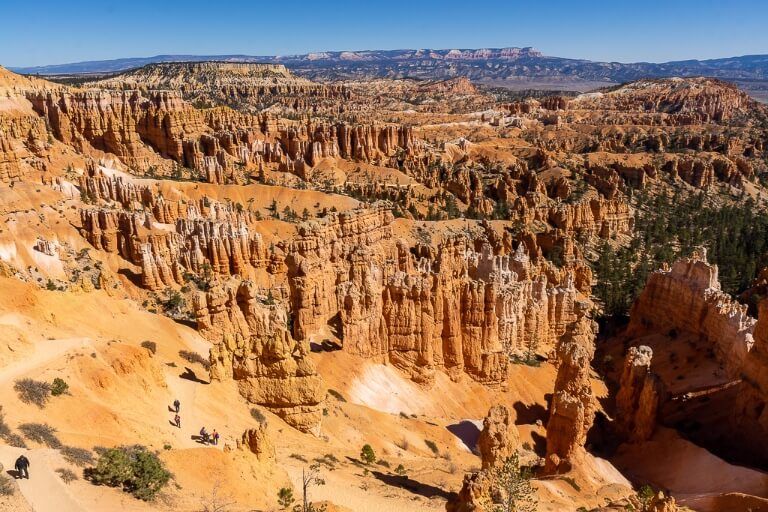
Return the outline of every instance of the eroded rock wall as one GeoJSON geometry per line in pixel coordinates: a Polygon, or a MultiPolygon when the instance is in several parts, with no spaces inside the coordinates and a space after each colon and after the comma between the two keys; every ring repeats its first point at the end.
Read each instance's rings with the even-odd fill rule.
{"type": "Polygon", "coordinates": [[[747,314],[747,306],[739,303],[721,290],[717,266],[707,263],[705,251],[700,250],[691,257],[678,260],[670,267],[666,266],[651,274],[643,291],[633,305],[630,312],[630,324],[627,331],[630,336],[654,329],[667,332],[671,330],[683,331],[695,334],[710,341],[718,356],[732,375],[738,376],[747,354],[753,345],[753,333],[756,321],[747,314]]]}
{"type": "Polygon", "coordinates": [[[358,210],[330,216],[322,222],[303,224],[296,239],[282,245],[286,255],[294,316],[294,334],[299,339],[306,339],[330,325],[336,329],[345,349],[354,354],[389,362],[410,373],[414,379],[429,382],[435,370],[443,370],[456,380],[464,373],[481,382],[498,385],[505,380],[508,354],[538,343],[543,351],[552,346],[574,317],[573,306],[580,293],[575,284],[580,268],[556,268],[537,255],[534,263],[524,243],[513,253],[505,254],[502,242],[489,236],[481,240],[471,240],[464,236],[449,238],[435,246],[418,244],[412,247],[392,235],[392,214],[384,210],[358,210]]]}
{"type": "Polygon", "coordinates": [[[558,368],[547,427],[547,451],[544,471],[549,474],[567,472],[575,465],[583,454],[588,431],[591,427],[597,405],[593,392],[590,378],[591,364],[595,349],[594,340],[597,330],[597,324],[589,317],[587,304],[580,304],[578,309],[579,319],[569,326],[567,331],[558,343],[556,352],[558,368]]]}
{"type": "Polygon", "coordinates": [[[617,430],[623,439],[633,442],[642,442],[651,438],[656,427],[656,423],[659,406],[663,403],[663,385],[659,378],[651,372],[651,364],[653,353],[650,347],[643,346],[629,348],[625,361],[619,384],[619,390],[616,396],[616,408],[615,419],[617,430]]]}
{"type": "Polygon", "coordinates": [[[288,319],[286,311],[279,306],[267,304],[266,297],[258,297],[253,283],[245,281],[217,285],[207,292],[200,292],[194,300],[194,310],[199,332],[213,343],[210,353],[211,377],[218,380],[233,379],[237,382],[241,394],[250,402],[266,407],[286,421],[290,425],[304,432],[317,431],[322,418],[321,412],[326,393],[324,384],[308,354],[308,345],[294,340],[287,329],[288,319]]]}

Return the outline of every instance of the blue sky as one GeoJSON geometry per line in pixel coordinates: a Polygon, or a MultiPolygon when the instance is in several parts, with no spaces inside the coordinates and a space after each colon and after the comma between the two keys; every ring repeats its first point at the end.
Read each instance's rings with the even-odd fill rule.
{"type": "Polygon", "coordinates": [[[192,0],[182,1],[0,0],[0,65],[25,66],[164,54],[241,54],[262,55],[304,53],[312,51],[411,48],[457,48],[534,46],[548,55],[625,62],[712,58],[768,52],[768,0],[691,0],[535,1],[373,0],[311,2],[299,0],[241,1],[192,0]]]}

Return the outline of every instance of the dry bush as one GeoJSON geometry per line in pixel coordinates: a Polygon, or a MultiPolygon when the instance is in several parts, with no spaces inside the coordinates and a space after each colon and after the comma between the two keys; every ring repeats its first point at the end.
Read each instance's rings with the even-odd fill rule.
{"type": "Polygon", "coordinates": [[[19,425],[18,428],[22,433],[26,439],[47,446],[47,447],[57,449],[63,446],[61,442],[56,435],[56,429],[47,424],[37,423],[26,423],[19,425]]]}
{"type": "Polygon", "coordinates": [[[92,464],[95,460],[92,452],[86,449],[68,446],[63,446],[60,451],[66,461],[74,465],[81,467],[85,467],[92,464]]]}
{"type": "Polygon", "coordinates": [[[51,388],[49,383],[41,381],[37,381],[30,378],[25,378],[16,381],[14,387],[21,401],[25,403],[37,405],[39,408],[43,408],[49,401],[51,393],[51,388]]]}
{"type": "Polygon", "coordinates": [[[258,422],[261,424],[265,424],[267,423],[267,419],[264,415],[259,409],[255,408],[251,408],[250,413],[253,418],[258,422]]]}
{"type": "Polygon", "coordinates": [[[195,364],[200,364],[204,369],[209,370],[210,368],[210,361],[198,353],[184,350],[179,351],[179,356],[183,359],[190,363],[195,364]]]}
{"type": "Polygon", "coordinates": [[[59,468],[55,470],[59,475],[63,482],[67,483],[67,484],[73,481],[78,480],[78,476],[74,472],[69,469],[65,468],[59,468]]]}
{"type": "Polygon", "coordinates": [[[4,474],[0,474],[0,496],[10,496],[15,494],[16,488],[13,481],[8,477],[4,474]]]}
{"type": "Polygon", "coordinates": [[[27,448],[27,444],[21,436],[15,433],[11,433],[3,438],[7,443],[10,446],[18,448],[27,448]]]}
{"type": "Polygon", "coordinates": [[[141,347],[142,347],[146,349],[153,355],[155,355],[157,351],[157,345],[156,343],[152,341],[146,340],[141,343],[141,347]]]}

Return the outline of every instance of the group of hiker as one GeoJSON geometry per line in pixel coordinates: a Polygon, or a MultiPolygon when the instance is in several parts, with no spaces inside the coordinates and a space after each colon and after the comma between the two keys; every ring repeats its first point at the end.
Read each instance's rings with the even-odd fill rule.
{"type": "MultiPolygon", "coordinates": [[[[210,434],[205,427],[202,427],[199,434],[200,441],[204,444],[208,444],[217,445],[221,435],[214,429],[210,434]]],[[[173,423],[177,428],[181,429],[180,406],[180,401],[176,398],[173,403],[173,411],[175,415],[173,419],[173,423]]]]}
{"type": "Polygon", "coordinates": [[[219,433],[214,429],[212,433],[208,433],[204,425],[201,429],[199,434],[201,442],[204,444],[208,444],[217,445],[220,437],[219,433]]]}
{"type": "MultiPolygon", "coordinates": [[[[17,458],[15,462],[16,478],[20,478],[29,479],[29,474],[30,460],[23,454],[17,458]]],[[[207,444],[218,445],[220,435],[215,429],[210,434],[205,427],[202,427],[199,434],[200,440],[203,444],[207,444]]],[[[173,411],[175,414],[173,421],[174,424],[177,428],[181,428],[180,407],[180,402],[177,398],[173,403],[173,411]]]]}
{"type": "Polygon", "coordinates": [[[180,410],[180,401],[176,398],[173,403],[174,410],[175,414],[173,422],[177,428],[181,429],[181,419],[179,414],[180,410]]]}

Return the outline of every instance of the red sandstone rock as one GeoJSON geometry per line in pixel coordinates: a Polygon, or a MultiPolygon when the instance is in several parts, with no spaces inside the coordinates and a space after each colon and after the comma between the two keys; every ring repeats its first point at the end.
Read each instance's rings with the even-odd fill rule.
{"type": "Polygon", "coordinates": [[[257,296],[253,284],[247,281],[235,286],[217,285],[207,292],[202,292],[195,298],[194,307],[198,330],[214,344],[211,350],[211,377],[218,380],[233,379],[237,381],[240,392],[248,401],[266,407],[286,421],[290,425],[304,432],[318,431],[322,417],[321,413],[326,391],[321,378],[308,355],[308,347],[303,343],[296,342],[285,328],[287,321],[286,312],[278,306],[263,304],[257,296]]]}
{"type": "Polygon", "coordinates": [[[596,323],[587,316],[586,305],[579,308],[580,318],[569,326],[568,330],[559,342],[557,348],[558,371],[550,411],[550,417],[547,427],[547,453],[545,463],[545,473],[567,472],[582,455],[588,431],[592,424],[596,406],[590,380],[590,367],[594,352],[594,339],[596,332],[596,323]]]}
{"type": "Polygon", "coordinates": [[[616,421],[618,433],[631,442],[640,442],[650,439],[655,429],[657,413],[662,401],[663,389],[661,382],[650,370],[653,353],[649,347],[644,346],[630,348],[626,356],[618,393],[616,397],[616,421]]]}

